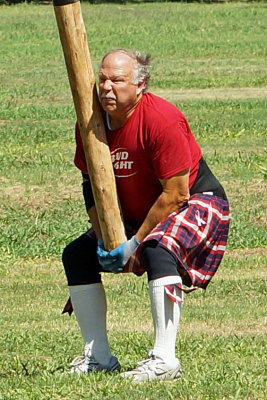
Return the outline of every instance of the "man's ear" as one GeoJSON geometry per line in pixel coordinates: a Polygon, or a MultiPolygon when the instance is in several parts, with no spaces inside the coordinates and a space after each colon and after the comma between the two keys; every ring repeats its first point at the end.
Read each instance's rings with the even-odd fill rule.
{"type": "Polygon", "coordinates": [[[142,82],[138,83],[137,91],[137,95],[138,95],[143,91],[145,84],[145,82],[142,82]]]}

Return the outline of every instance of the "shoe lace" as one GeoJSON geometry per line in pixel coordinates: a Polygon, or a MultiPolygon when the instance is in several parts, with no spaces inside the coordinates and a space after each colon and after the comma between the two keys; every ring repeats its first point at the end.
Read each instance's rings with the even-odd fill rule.
{"type": "Polygon", "coordinates": [[[74,368],[80,367],[87,366],[90,364],[96,364],[96,362],[92,356],[91,346],[85,346],[84,353],[83,355],[80,355],[74,358],[74,359],[70,364],[71,367],[76,367],[74,368]]]}
{"type": "Polygon", "coordinates": [[[142,372],[149,370],[156,372],[158,369],[163,370],[162,365],[161,367],[162,361],[162,360],[153,353],[153,350],[150,350],[148,354],[148,358],[144,360],[137,363],[138,367],[136,369],[137,371],[142,372]]]}
{"type": "Polygon", "coordinates": [[[75,367],[85,364],[83,363],[87,363],[88,361],[87,357],[85,355],[82,355],[75,357],[73,361],[70,364],[71,367],[75,367]]]}

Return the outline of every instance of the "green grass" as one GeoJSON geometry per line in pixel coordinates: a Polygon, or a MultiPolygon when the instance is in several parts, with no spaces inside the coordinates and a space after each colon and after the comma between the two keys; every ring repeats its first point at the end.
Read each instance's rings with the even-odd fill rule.
{"type": "MultiPolygon", "coordinates": [[[[266,284],[266,189],[267,79],[266,30],[267,10],[265,2],[217,4],[173,3],[82,5],[90,50],[95,72],[104,52],[114,47],[129,47],[151,52],[154,60],[151,88],[178,106],[185,114],[211,168],[223,183],[230,201],[232,220],[227,252],[219,270],[206,292],[198,291],[186,296],[176,350],[185,371],[180,381],[137,385],[122,381],[118,375],[97,374],[80,378],[62,374],[68,364],[82,349],[82,341],[75,318],[60,314],[68,295],[66,281],[60,259],[64,246],[86,229],[88,225],[82,198],[80,174],[73,165],[75,115],[52,5],[24,4],[10,7],[0,6],[0,87],[1,91],[0,114],[0,270],[1,276],[0,315],[0,400],[113,399],[148,400],[171,399],[253,399],[266,399],[266,284]],[[199,90],[197,97],[192,94],[199,90]]],[[[146,357],[147,350],[154,343],[146,277],[104,276],[108,302],[108,328],[112,350],[121,361],[124,371],[146,357]]]]}
{"type": "MultiPolygon", "coordinates": [[[[5,344],[2,349],[1,372],[1,384],[3,392],[3,399],[70,399],[113,399],[140,398],[155,399],[168,398],[221,399],[248,398],[265,399],[265,388],[264,366],[266,362],[264,330],[266,288],[262,280],[264,256],[255,251],[254,254],[245,254],[229,253],[225,260],[224,269],[220,270],[207,293],[197,292],[188,296],[183,311],[183,322],[181,326],[178,345],[179,356],[183,364],[184,372],[182,379],[177,383],[156,383],[137,386],[124,382],[117,376],[101,374],[78,379],[69,375],[61,376],[67,364],[80,350],[82,345],[80,336],[73,317],[60,316],[60,308],[67,296],[62,270],[59,262],[43,261],[28,261],[18,258],[5,263],[3,270],[6,284],[2,296],[9,299],[8,304],[2,303],[2,323],[6,327],[1,333],[1,342],[5,344]],[[11,319],[9,315],[9,309],[13,310],[11,319]],[[252,298],[251,293],[257,293],[252,298]]],[[[105,277],[109,309],[109,336],[113,351],[121,357],[124,369],[132,367],[136,361],[136,357],[146,358],[146,349],[152,345],[152,335],[146,279],[129,276],[105,277]]]]}

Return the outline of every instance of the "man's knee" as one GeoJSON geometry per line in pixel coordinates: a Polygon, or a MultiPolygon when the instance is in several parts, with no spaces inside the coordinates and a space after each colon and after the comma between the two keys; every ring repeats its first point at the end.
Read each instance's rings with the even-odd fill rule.
{"type": "Polygon", "coordinates": [[[67,245],[63,251],[62,256],[62,260],[65,270],[84,268],[85,266],[89,265],[97,264],[96,247],[96,240],[84,234],[79,237],[67,245]]]}
{"type": "Polygon", "coordinates": [[[101,281],[101,276],[100,274],[101,266],[99,265],[96,253],[96,247],[97,243],[95,239],[84,234],[66,246],[64,250],[63,249],[62,260],[69,286],[76,285],[96,283],[101,281]]]}
{"type": "Polygon", "coordinates": [[[62,262],[65,269],[67,268],[71,268],[72,264],[73,266],[73,262],[75,259],[75,257],[73,257],[73,242],[72,242],[66,246],[63,251],[62,256],[62,262]]]}
{"type": "Polygon", "coordinates": [[[144,244],[141,249],[140,256],[145,268],[147,272],[148,278],[149,281],[155,279],[161,278],[166,276],[175,275],[179,275],[177,268],[177,261],[174,255],[165,248],[163,246],[159,245],[157,241],[153,240],[154,241],[149,241],[144,244]]]}
{"type": "Polygon", "coordinates": [[[158,247],[159,249],[158,242],[154,240],[152,240],[144,243],[141,248],[140,255],[141,258],[145,265],[146,264],[150,264],[152,259],[153,262],[155,256],[158,252],[158,247]]]}

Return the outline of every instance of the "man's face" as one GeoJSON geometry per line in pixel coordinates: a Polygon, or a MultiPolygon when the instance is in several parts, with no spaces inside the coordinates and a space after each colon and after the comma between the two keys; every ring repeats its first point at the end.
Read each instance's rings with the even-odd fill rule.
{"type": "Polygon", "coordinates": [[[136,66],[135,60],[123,53],[118,52],[108,55],[104,60],[99,71],[99,96],[100,102],[104,110],[109,114],[114,117],[118,116],[119,117],[127,116],[127,113],[133,109],[138,101],[143,88],[139,85],[132,84],[134,70],[136,66]]]}

